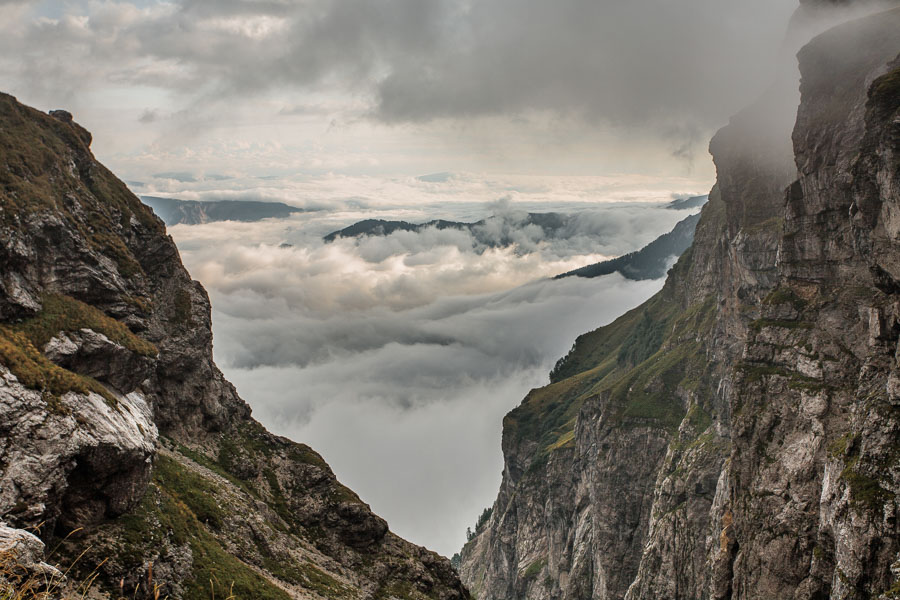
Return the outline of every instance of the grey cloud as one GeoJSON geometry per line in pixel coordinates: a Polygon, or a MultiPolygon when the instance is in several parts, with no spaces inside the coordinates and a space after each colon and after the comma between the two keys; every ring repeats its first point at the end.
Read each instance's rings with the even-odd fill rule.
{"type": "MultiPolygon", "coordinates": [[[[591,259],[600,247],[619,255],[668,229],[681,214],[660,205],[621,205],[584,210],[579,227],[570,231],[580,242],[557,240],[554,252],[545,252],[552,242],[540,239],[536,252],[517,253],[505,248],[476,252],[470,233],[430,230],[358,241],[346,239],[324,245],[321,233],[334,227],[335,219],[356,220],[358,213],[318,212],[269,223],[178,226],[172,230],[188,268],[208,289],[212,298],[216,361],[253,407],[255,416],[277,432],[312,445],[325,456],[340,478],[390,521],[393,531],[449,555],[462,545],[465,528],[495,494],[502,463],[499,453],[501,417],[522,399],[530,388],[544,384],[554,362],[567,351],[576,335],[602,324],[651,295],[662,282],[630,282],[616,275],[595,279],[540,280],[591,259]]],[[[419,209],[428,217],[458,218],[473,209],[464,205],[438,205],[419,209]]],[[[511,225],[521,213],[513,203],[503,202],[480,209],[500,213],[511,225]]]]}
{"type": "Polygon", "coordinates": [[[550,3],[534,0],[475,0],[462,22],[457,23],[459,35],[446,37],[448,44],[428,60],[404,64],[390,73],[379,85],[379,117],[400,120],[496,114],[532,109],[582,113],[588,117],[632,125],[646,119],[709,123],[723,120],[768,78],[793,5],[777,0],[750,4],[733,0],[693,0],[677,3],[654,0],[627,2],[598,2],[590,0],[566,0],[550,3]],[[460,38],[467,40],[463,45],[450,41],[460,38]]]}
{"type": "Polygon", "coordinates": [[[153,174],[152,177],[159,179],[169,179],[177,181],[181,183],[189,183],[196,182],[197,180],[196,176],[190,172],[180,171],[178,172],[166,172],[153,174]]]}
{"type": "MultiPolygon", "coordinates": [[[[657,224],[668,223],[670,217],[663,212],[639,205],[618,205],[558,215],[543,227],[529,220],[529,212],[511,208],[507,200],[489,205],[490,216],[469,230],[426,228],[417,232],[400,230],[383,237],[379,236],[363,237],[342,243],[356,243],[359,254],[370,262],[382,262],[388,257],[402,254],[423,252],[441,246],[454,246],[462,252],[472,251],[482,253],[492,248],[511,246],[518,255],[539,252],[548,257],[563,257],[594,252],[609,254],[619,254],[624,246],[629,251],[637,249],[653,239],[646,236],[658,230],[657,224]]],[[[413,264],[416,258],[409,257],[406,264],[413,264]]]]}
{"type": "MultiPolygon", "coordinates": [[[[628,282],[616,276],[597,281],[539,282],[505,293],[441,302],[386,318],[375,313],[322,325],[333,330],[317,334],[345,347],[328,359],[304,367],[290,366],[242,368],[223,360],[223,369],[253,406],[256,416],[279,433],[313,444],[329,460],[339,476],[388,520],[395,531],[448,555],[457,550],[466,526],[491,499],[501,466],[497,458],[501,416],[518,403],[530,387],[544,384],[552,362],[565,352],[577,334],[600,325],[649,296],[660,282],[628,282]],[[379,341],[368,348],[347,352],[360,338],[379,341]]],[[[273,334],[286,341],[310,323],[302,320],[286,331],[283,322],[268,327],[229,319],[217,311],[214,319],[219,361],[230,349],[273,334]]],[[[227,298],[213,296],[213,305],[227,307],[227,298]]]]}
{"type": "Polygon", "coordinates": [[[276,89],[312,92],[330,90],[372,98],[371,117],[388,123],[499,116],[510,118],[540,110],[602,127],[649,129],[672,145],[675,155],[689,156],[709,129],[720,124],[772,77],[793,3],[776,0],[749,3],[736,0],[634,0],[630,2],[583,0],[315,0],[303,3],[187,0],[180,3],[148,5],[142,9],[126,3],[71,4],[62,19],[14,23],[0,47],[18,58],[19,75],[35,88],[58,97],[61,89],[73,94],[87,81],[103,79],[172,89],[181,93],[187,115],[201,116],[208,107],[239,95],[252,95],[276,89]]]}

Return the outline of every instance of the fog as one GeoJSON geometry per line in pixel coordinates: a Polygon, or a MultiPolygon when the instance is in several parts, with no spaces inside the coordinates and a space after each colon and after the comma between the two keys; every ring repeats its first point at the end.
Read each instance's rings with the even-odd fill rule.
{"type": "MultiPolygon", "coordinates": [[[[546,277],[642,247],[687,214],[663,208],[664,203],[610,203],[556,202],[557,211],[579,215],[578,224],[559,238],[543,239],[533,230],[519,236],[523,243],[501,248],[480,247],[470,232],[428,230],[324,243],[321,234],[349,224],[360,216],[391,218],[393,209],[324,210],[256,223],[223,223],[171,227],[189,271],[208,288],[212,300],[216,361],[265,425],[275,432],[314,446],[331,465],[340,479],[387,519],[394,532],[449,556],[463,545],[464,533],[484,507],[493,503],[502,470],[500,439],[502,417],[533,387],[546,384],[554,362],[566,353],[577,335],[605,323],[649,297],[661,286],[661,281],[630,282],[617,274],[602,278],[549,281],[546,277]]],[[[520,206],[505,201],[482,204],[433,202],[406,209],[426,218],[454,218],[521,213],[520,206]]],[[[507,236],[518,221],[506,220],[507,236]]]]}

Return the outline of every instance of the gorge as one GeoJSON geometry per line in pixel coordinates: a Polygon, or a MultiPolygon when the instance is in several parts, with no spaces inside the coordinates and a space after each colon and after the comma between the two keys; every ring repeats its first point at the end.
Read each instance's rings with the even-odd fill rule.
{"type": "MultiPolygon", "coordinates": [[[[792,70],[729,122],[710,142],[718,178],[698,219],[687,219],[672,243],[691,245],[671,269],[662,291],[610,324],[580,336],[550,374],[550,384],[533,390],[503,421],[503,478],[496,499],[461,552],[458,572],[446,558],[398,537],[311,447],[272,434],[259,423],[213,361],[210,298],[187,271],[162,221],[90,153],[91,135],[65,111],[40,112],[0,94],[0,597],[23,576],[45,586],[45,598],[301,598],[538,600],[613,599],[867,599],[900,598],[900,250],[900,8],[894,3],[803,0],[790,29],[807,31],[810,23],[841,20],[799,50],[799,108],[792,70]],[[872,14],[848,16],[860,4],[872,14]]],[[[196,222],[233,217],[248,206],[227,205],[217,217],[197,203],[179,209],[196,222]]],[[[295,212],[286,205],[276,205],[272,216],[295,212]]],[[[653,260],[652,273],[664,271],[666,260],[653,260]]]]}

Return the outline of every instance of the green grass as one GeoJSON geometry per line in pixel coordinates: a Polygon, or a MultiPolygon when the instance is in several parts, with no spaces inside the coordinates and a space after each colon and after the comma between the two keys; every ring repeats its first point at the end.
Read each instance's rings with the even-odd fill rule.
{"type": "Polygon", "coordinates": [[[151,343],[135,335],[122,323],[108,316],[98,309],[75,299],[61,294],[46,294],[42,299],[42,309],[37,315],[13,326],[26,335],[36,347],[43,348],[50,340],[61,332],[76,332],[81,329],[90,329],[102,334],[111,340],[138,354],[149,357],[155,357],[158,353],[157,348],[151,343]]]}
{"type": "Polygon", "coordinates": [[[24,386],[41,392],[51,411],[58,414],[69,413],[68,409],[60,401],[61,396],[70,392],[85,394],[93,392],[101,395],[110,406],[115,407],[118,401],[109,390],[92,378],[80,375],[53,364],[37,349],[26,335],[5,325],[0,325],[0,360],[20,382],[24,386]]]}
{"type": "Polygon", "coordinates": [[[115,396],[104,386],[92,378],[75,373],[54,364],[46,358],[40,350],[55,336],[62,332],[75,332],[84,328],[92,329],[138,354],[150,357],[156,356],[158,352],[155,346],[133,334],[125,325],[109,317],[99,310],[75,299],[59,294],[46,294],[42,300],[42,310],[33,317],[12,325],[0,325],[0,360],[19,380],[26,387],[43,392],[45,399],[54,411],[63,410],[58,398],[69,392],[84,394],[92,392],[102,395],[109,405],[114,407],[118,404],[115,396]]]}
{"type": "Polygon", "coordinates": [[[687,374],[686,368],[690,362],[690,357],[701,350],[698,342],[691,342],[671,349],[645,361],[642,365],[621,379],[612,389],[611,401],[624,407],[621,412],[623,418],[634,421],[656,421],[668,430],[676,429],[686,414],[680,400],[675,395],[675,390],[687,374]]]}
{"type": "Polygon", "coordinates": [[[237,487],[241,489],[250,496],[258,497],[257,492],[245,481],[235,476],[227,471],[218,463],[206,455],[178,443],[176,446],[178,453],[196,463],[209,469],[224,478],[237,487]]]}
{"type": "Polygon", "coordinates": [[[699,406],[695,405],[691,407],[686,416],[688,421],[695,431],[698,434],[706,431],[712,423],[712,417],[703,409],[699,406]]]}
{"type": "Polygon", "coordinates": [[[615,415],[625,425],[647,425],[675,431],[685,415],[685,408],[676,392],[680,389],[695,391],[709,382],[709,365],[700,338],[713,327],[716,313],[714,300],[708,299],[686,308],[665,295],[665,289],[640,307],[624,315],[609,325],[579,337],[570,353],[556,366],[550,385],[531,391],[521,405],[509,413],[504,420],[504,429],[517,440],[532,440],[538,443],[538,453],[533,457],[529,471],[538,470],[543,463],[540,456],[573,445],[576,416],[584,402],[599,395],[607,397],[615,415]]]}
{"type": "Polygon", "coordinates": [[[298,567],[302,578],[300,582],[305,588],[314,590],[322,596],[331,599],[347,598],[352,597],[352,589],[340,582],[311,563],[303,563],[298,567]]]}
{"type": "Polygon", "coordinates": [[[657,352],[664,340],[671,320],[670,315],[663,315],[655,318],[649,311],[645,310],[633,331],[625,340],[620,347],[617,358],[619,364],[635,365],[639,364],[657,352]]]}
{"type": "Polygon", "coordinates": [[[221,506],[217,497],[223,492],[207,479],[189,470],[170,457],[163,455],[158,455],[155,467],[154,476],[161,486],[169,492],[172,496],[185,504],[200,522],[219,530],[223,527],[227,513],[221,506]]]}
{"type": "Polygon", "coordinates": [[[536,577],[546,566],[548,562],[547,558],[543,557],[534,561],[528,565],[528,567],[523,571],[521,576],[523,580],[527,581],[536,577]]]}
{"type": "Polygon", "coordinates": [[[807,301],[797,296],[795,292],[789,288],[781,287],[774,290],[766,296],[763,301],[764,304],[775,306],[782,304],[789,303],[796,311],[801,311],[808,305],[807,301]]]}
{"type": "MultiPolygon", "coordinates": [[[[119,558],[126,568],[140,568],[146,558],[145,553],[159,548],[167,539],[175,545],[190,545],[193,559],[192,573],[184,585],[185,589],[184,600],[207,600],[212,597],[224,598],[231,594],[239,600],[289,600],[290,596],[258,574],[250,567],[228,553],[202,523],[201,518],[209,521],[212,510],[209,505],[214,499],[204,501],[185,487],[198,484],[197,476],[169,457],[159,456],[155,470],[153,481],[137,509],[117,519],[118,528],[119,558]],[[206,516],[198,518],[197,511],[206,516]]],[[[212,484],[204,481],[207,491],[212,484]]]]}
{"type": "Polygon", "coordinates": [[[764,328],[769,328],[771,327],[787,329],[811,329],[814,325],[811,323],[803,321],[780,320],[770,319],[758,319],[751,322],[749,326],[753,331],[758,332],[764,328]]]}
{"type": "Polygon", "coordinates": [[[886,502],[895,496],[892,493],[881,486],[879,481],[875,478],[857,470],[855,465],[851,464],[842,471],[841,477],[846,480],[850,488],[851,505],[858,509],[862,509],[872,514],[879,515],[883,513],[886,502]]]}
{"type": "Polygon", "coordinates": [[[378,591],[375,596],[376,600],[386,600],[390,598],[397,598],[401,600],[420,600],[427,597],[422,594],[408,581],[400,581],[394,580],[383,585],[378,591]]]}

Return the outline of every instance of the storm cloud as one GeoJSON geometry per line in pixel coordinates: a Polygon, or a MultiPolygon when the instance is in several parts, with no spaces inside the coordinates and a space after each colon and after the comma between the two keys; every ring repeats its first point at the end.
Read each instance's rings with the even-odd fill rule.
{"type": "MultiPolygon", "coordinates": [[[[737,0],[634,0],[629,2],[572,0],[309,0],[301,2],[184,0],[173,3],[105,1],[4,3],[2,71],[36,96],[62,99],[79,95],[89,84],[173,92],[179,100],[168,118],[216,121],[207,111],[213,107],[224,116],[234,97],[251,98],[277,91],[308,97],[299,106],[314,106],[316,114],[340,114],[343,121],[362,118],[391,123],[486,117],[535,119],[552,128],[553,122],[573,119],[600,127],[653,129],[655,134],[673,140],[673,152],[686,152],[684,145],[703,141],[703,133],[721,123],[771,78],[793,4],[779,0],[750,3],[737,0]]],[[[296,100],[271,111],[288,115],[300,112],[296,100]]],[[[142,114],[162,114],[158,106],[149,105],[142,114]]],[[[159,100],[159,93],[150,93],[147,104],[159,100]]]]}

